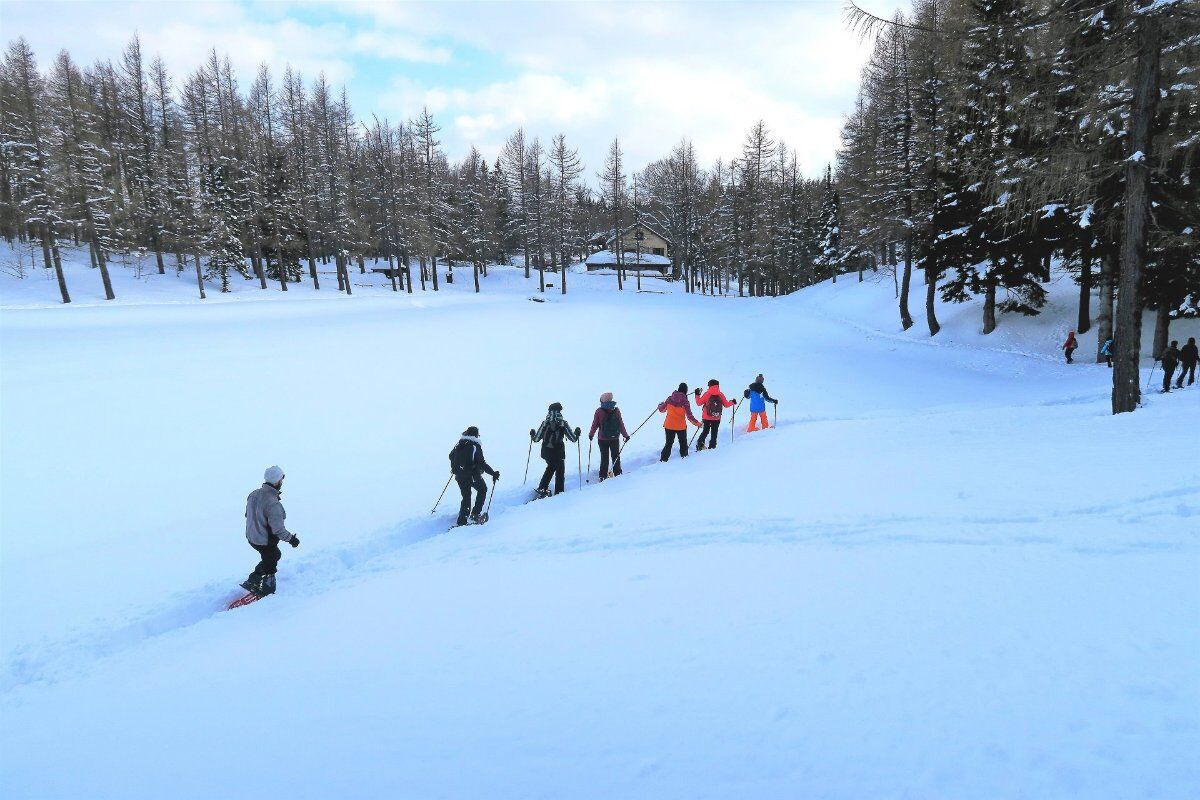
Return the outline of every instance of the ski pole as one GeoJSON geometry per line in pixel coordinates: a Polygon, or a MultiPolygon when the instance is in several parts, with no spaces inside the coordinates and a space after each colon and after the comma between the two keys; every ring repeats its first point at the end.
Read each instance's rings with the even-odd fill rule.
{"type": "Polygon", "coordinates": [[[731,433],[731,444],[735,441],[736,421],[736,413],[740,406],[744,400],[744,397],[743,400],[739,400],[732,413],[730,429],[731,433]]]}
{"type": "Polygon", "coordinates": [[[777,428],[778,422],[777,424],[777,419],[778,401],[773,404],[773,423],[777,428]]]}
{"type": "Polygon", "coordinates": [[[448,479],[435,505],[431,511],[431,516],[435,513],[437,508],[447,489],[454,475],[451,475],[448,479]]]}
{"type": "Polygon", "coordinates": [[[523,480],[523,485],[524,487],[527,483],[528,474],[531,455],[533,441],[533,437],[531,435],[530,440],[529,448],[527,454],[527,459],[525,471],[525,476],[523,480]]]}
{"type": "Polygon", "coordinates": [[[581,490],[583,486],[582,471],[582,467],[581,446],[579,440],[576,440],[577,450],[577,473],[579,490],[581,490]]]}
{"type": "Polygon", "coordinates": [[[1150,386],[1155,367],[1157,366],[1158,361],[1153,361],[1151,369],[1148,375],[1147,383],[1145,389],[1142,391],[1148,391],[1150,386]]]}
{"type": "Polygon", "coordinates": [[[485,518],[490,517],[490,508],[495,495],[497,479],[497,477],[493,475],[492,484],[492,491],[489,497],[487,507],[484,514],[485,518]]]}
{"type": "Polygon", "coordinates": [[[590,485],[590,469],[592,453],[592,439],[589,438],[589,454],[587,475],[588,475],[587,481],[590,485]]]}
{"type": "Polygon", "coordinates": [[[650,419],[658,410],[656,406],[655,408],[627,439],[618,452],[618,456],[623,451],[633,437],[650,419]]]}
{"type": "Polygon", "coordinates": [[[692,437],[689,441],[689,448],[693,444],[701,429],[701,427],[697,426],[693,433],[692,437]]]}

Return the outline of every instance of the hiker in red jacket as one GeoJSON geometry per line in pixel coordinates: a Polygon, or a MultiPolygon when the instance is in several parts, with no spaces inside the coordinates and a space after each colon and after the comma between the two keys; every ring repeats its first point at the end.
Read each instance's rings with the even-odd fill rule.
{"type": "Polygon", "coordinates": [[[600,397],[600,404],[595,413],[589,433],[589,440],[594,439],[599,432],[600,466],[600,481],[604,481],[609,475],[610,460],[612,465],[612,477],[623,474],[620,459],[620,442],[622,437],[626,442],[630,438],[624,424],[621,412],[613,398],[613,392],[605,392],[600,397]]]}
{"type": "Polygon", "coordinates": [[[695,404],[702,409],[702,415],[703,427],[698,437],[697,452],[706,449],[705,436],[709,437],[708,448],[716,448],[718,439],[718,431],[723,415],[724,409],[736,406],[735,402],[727,398],[720,389],[719,383],[716,379],[708,380],[708,390],[702,393],[699,387],[695,389],[695,404]]]}
{"type": "Polygon", "coordinates": [[[1066,356],[1066,363],[1073,363],[1072,354],[1078,348],[1078,344],[1074,331],[1070,331],[1067,338],[1062,346],[1066,356]]]}

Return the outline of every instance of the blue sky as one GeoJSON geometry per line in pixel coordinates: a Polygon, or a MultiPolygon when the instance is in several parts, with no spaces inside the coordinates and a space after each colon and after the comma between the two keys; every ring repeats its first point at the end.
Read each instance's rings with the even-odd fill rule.
{"type": "MultiPolygon", "coordinates": [[[[782,3],[486,3],[292,2],[61,2],[5,0],[0,21],[5,41],[25,35],[44,66],[64,47],[83,63],[116,58],[136,31],[147,54],[161,54],[177,79],[194,70],[212,47],[229,55],[245,87],[263,62],[278,76],[288,63],[309,77],[323,71],[334,84],[346,83],[358,117],[406,118],[427,105],[443,128],[441,140],[451,158],[460,158],[473,143],[490,159],[518,125],[546,141],[562,131],[581,152],[590,173],[598,172],[607,142],[619,135],[633,169],[663,155],[684,136],[692,139],[703,162],[736,155],[746,130],[760,117],[799,154],[804,171],[816,177],[834,153],[842,117],[851,109],[867,46],[844,26],[841,0],[782,3]]],[[[872,10],[889,16],[895,6],[886,0],[867,0],[872,10]]]]}

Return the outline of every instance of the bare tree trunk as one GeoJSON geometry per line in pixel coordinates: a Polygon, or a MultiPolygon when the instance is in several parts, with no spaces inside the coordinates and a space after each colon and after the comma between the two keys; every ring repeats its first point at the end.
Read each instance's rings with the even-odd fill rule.
{"type": "Polygon", "coordinates": [[[983,310],[983,325],[982,334],[989,334],[994,331],[997,326],[996,317],[996,298],[997,282],[994,276],[989,275],[986,280],[985,289],[985,300],[983,310]]]}
{"type": "Polygon", "coordinates": [[[1097,347],[1096,362],[1101,363],[1107,360],[1105,356],[1100,354],[1100,349],[1106,341],[1113,338],[1114,272],[1114,255],[1110,253],[1104,253],[1100,262],[1099,289],[1099,307],[1097,313],[1097,347]]]}
{"type": "Polygon", "coordinates": [[[1152,356],[1155,361],[1160,360],[1168,347],[1170,322],[1170,309],[1166,303],[1160,299],[1156,310],[1155,325],[1152,348],[1152,356]]]}
{"type": "Polygon", "coordinates": [[[936,309],[935,305],[938,275],[938,271],[932,261],[933,255],[925,265],[926,290],[925,305],[928,325],[930,336],[935,336],[940,330],[940,324],[936,316],[936,309]]]}
{"type": "Polygon", "coordinates": [[[1081,266],[1078,311],[1076,330],[1079,335],[1086,332],[1091,328],[1090,309],[1090,294],[1092,287],[1092,277],[1091,268],[1092,256],[1090,246],[1085,245],[1081,252],[1081,266]]]}
{"type": "Polygon", "coordinates": [[[480,284],[480,268],[479,261],[475,260],[473,263],[473,275],[475,292],[478,293],[481,291],[480,284]]]}
{"type": "Polygon", "coordinates": [[[912,264],[911,260],[912,240],[911,232],[905,238],[904,267],[900,291],[899,305],[902,325],[904,331],[912,327],[913,321],[908,306],[909,293],[911,281],[912,264]]]}
{"type": "Polygon", "coordinates": [[[1145,253],[1146,224],[1149,210],[1148,183],[1149,161],[1153,152],[1151,124],[1157,107],[1159,62],[1161,53],[1161,21],[1155,13],[1143,13],[1137,18],[1138,49],[1130,123],[1130,156],[1124,161],[1126,174],[1123,235],[1121,246],[1121,270],[1116,317],[1116,351],[1114,355],[1112,410],[1114,414],[1134,411],[1140,403],[1140,353],[1142,304],[1140,294],[1140,283],[1145,253]]]}
{"type": "Polygon", "coordinates": [[[197,251],[194,256],[195,271],[198,284],[200,298],[205,300],[206,296],[204,286],[201,263],[201,258],[199,252],[197,251]]]}
{"type": "Polygon", "coordinates": [[[48,224],[42,222],[41,229],[41,236],[44,260],[47,268],[54,267],[63,304],[67,304],[71,301],[61,264],[61,258],[51,254],[52,244],[51,240],[52,230],[48,224]]]}

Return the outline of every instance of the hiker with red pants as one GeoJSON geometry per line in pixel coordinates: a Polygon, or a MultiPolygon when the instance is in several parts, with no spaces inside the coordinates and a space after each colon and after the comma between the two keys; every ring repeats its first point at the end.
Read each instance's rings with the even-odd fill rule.
{"type": "Polygon", "coordinates": [[[613,392],[605,392],[600,397],[600,404],[594,415],[589,434],[590,442],[599,432],[600,466],[599,480],[604,481],[609,475],[610,461],[612,466],[612,476],[618,476],[622,474],[620,458],[620,442],[622,437],[626,443],[630,437],[625,427],[621,412],[613,398],[613,392]]]}
{"type": "Polygon", "coordinates": [[[1060,348],[1065,352],[1066,359],[1066,363],[1070,364],[1073,363],[1073,353],[1078,347],[1078,343],[1074,331],[1070,331],[1065,341],[1060,348]]]}
{"type": "Polygon", "coordinates": [[[770,427],[767,419],[766,408],[767,401],[777,406],[778,400],[771,397],[765,388],[763,375],[759,374],[756,379],[744,392],[744,398],[749,400],[751,416],[748,432],[753,432],[759,429],[759,423],[764,430],[770,427]]]}
{"type": "Polygon", "coordinates": [[[719,383],[716,379],[708,380],[708,388],[703,394],[699,388],[694,389],[695,399],[695,404],[702,409],[703,427],[698,437],[697,451],[703,451],[706,447],[705,438],[709,437],[708,449],[716,448],[718,440],[718,431],[723,415],[724,409],[736,406],[735,402],[727,398],[720,389],[719,383]]]}
{"type": "Polygon", "coordinates": [[[687,398],[688,386],[684,383],[680,383],[676,391],[671,394],[667,399],[658,405],[658,411],[667,414],[664,421],[665,445],[661,453],[661,463],[669,460],[674,439],[678,439],[680,456],[686,458],[688,453],[687,426],[688,422],[699,428],[700,424],[695,418],[690,409],[687,398]]]}

